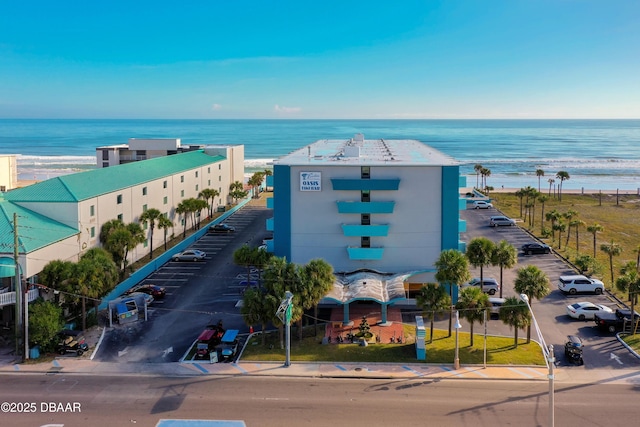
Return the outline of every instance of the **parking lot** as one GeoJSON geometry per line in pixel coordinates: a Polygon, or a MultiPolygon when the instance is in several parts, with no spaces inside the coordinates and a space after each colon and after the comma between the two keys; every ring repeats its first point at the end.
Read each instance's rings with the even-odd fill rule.
{"type": "MultiPolygon", "coordinates": [[[[563,349],[568,334],[578,335],[585,343],[584,356],[585,364],[582,369],[607,367],[614,368],[627,368],[640,365],[640,361],[621,345],[613,334],[602,332],[597,329],[593,321],[581,321],[570,318],[566,313],[567,305],[581,301],[588,301],[598,304],[603,304],[615,309],[618,305],[617,301],[606,294],[602,295],[586,294],[566,295],[557,289],[557,283],[561,275],[578,274],[565,260],[554,254],[525,255],[519,250],[518,263],[514,268],[503,270],[503,296],[517,296],[513,288],[518,268],[531,264],[539,267],[549,277],[551,293],[540,301],[532,301],[531,305],[536,319],[547,343],[553,345],[559,366],[565,364],[563,349]]],[[[462,239],[467,242],[476,237],[484,236],[497,243],[503,238],[518,249],[525,243],[535,242],[535,238],[519,227],[489,227],[489,216],[501,214],[494,209],[471,210],[461,211],[461,216],[467,223],[467,231],[462,234],[462,239]]],[[[495,325],[501,321],[491,320],[490,327],[496,334],[514,335],[505,325],[495,325]]],[[[500,279],[499,267],[484,267],[484,276],[500,279]]],[[[479,269],[472,269],[472,276],[479,277],[479,269]]],[[[532,338],[536,332],[532,329],[532,338]]]]}
{"type": "Polygon", "coordinates": [[[238,329],[245,335],[249,329],[243,322],[238,305],[247,275],[246,268],[233,264],[233,252],[245,244],[258,247],[269,234],[265,230],[265,222],[273,213],[264,207],[247,205],[226,219],[225,223],[235,227],[235,231],[227,233],[207,233],[189,248],[204,251],[206,255],[203,261],[169,261],[140,284],[154,284],[166,288],[166,297],[153,302],[148,309],[148,321],[140,321],[127,325],[117,325],[108,332],[96,358],[102,361],[126,361],[167,362],[179,360],[191,346],[206,325],[222,321],[225,329],[238,329]]]}

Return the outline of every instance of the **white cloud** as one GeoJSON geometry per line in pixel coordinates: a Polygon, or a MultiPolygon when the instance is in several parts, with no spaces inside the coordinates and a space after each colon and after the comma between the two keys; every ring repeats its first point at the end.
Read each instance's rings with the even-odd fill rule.
{"type": "Polygon", "coordinates": [[[297,113],[303,110],[299,107],[288,107],[280,106],[276,104],[274,107],[275,111],[281,113],[297,113]]]}
{"type": "Polygon", "coordinates": [[[212,106],[212,110],[217,111],[222,109],[222,105],[220,104],[214,103],[212,106]]]}

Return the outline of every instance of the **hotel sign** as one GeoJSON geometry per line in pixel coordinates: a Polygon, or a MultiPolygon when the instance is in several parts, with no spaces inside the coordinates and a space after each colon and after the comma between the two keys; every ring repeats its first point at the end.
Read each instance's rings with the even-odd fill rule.
{"type": "Polygon", "coordinates": [[[321,172],[300,172],[300,191],[321,191],[321,172]]]}

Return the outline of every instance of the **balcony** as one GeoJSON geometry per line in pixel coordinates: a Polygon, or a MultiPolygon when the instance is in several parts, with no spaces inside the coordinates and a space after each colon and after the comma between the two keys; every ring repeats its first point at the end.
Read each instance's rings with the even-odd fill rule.
{"type": "Polygon", "coordinates": [[[267,198],[266,199],[266,207],[269,209],[274,209],[274,199],[273,197],[269,197],[267,198]]]}
{"type": "MultiPolygon", "coordinates": [[[[5,292],[0,294],[0,307],[11,305],[15,305],[16,301],[16,297],[15,292],[5,292]]],[[[28,302],[32,302],[39,297],[39,291],[37,288],[29,290],[27,294],[28,302]]]]}
{"type": "Polygon", "coordinates": [[[351,236],[360,237],[364,236],[379,237],[388,236],[389,226],[390,225],[386,224],[366,225],[354,224],[342,224],[342,227],[344,236],[351,236]]]}
{"type": "Polygon", "coordinates": [[[350,214],[361,214],[365,213],[376,214],[389,214],[393,213],[395,202],[393,201],[365,202],[345,201],[338,201],[337,204],[339,213],[350,214]]]}
{"type": "Polygon", "coordinates": [[[268,218],[266,221],[266,230],[269,231],[273,231],[274,229],[274,218],[272,217],[273,218],[268,218]]]}
{"type": "Polygon", "coordinates": [[[400,181],[400,178],[384,179],[359,179],[333,178],[331,179],[333,190],[351,190],[355,191],[372,190],[398,190],[400,181]]]}
{"type": "Polygon", "coordinates": [[[358,247],[347,247],[348,254],[350,260],[379,260],[382,258],[384,251],[383,247],[366,248],[358,247]]]}

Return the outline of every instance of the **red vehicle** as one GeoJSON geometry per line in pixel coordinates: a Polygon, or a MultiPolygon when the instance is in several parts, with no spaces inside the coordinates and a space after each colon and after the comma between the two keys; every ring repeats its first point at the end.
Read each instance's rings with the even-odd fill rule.
{"type": "Polygon", "coordinates": [[[196,344],[196,350],[195,359],[206,359],[210,357],[210,353],[215,350],[215,347],[220,343],[225,331],[222,326],[222,322],[220,322],[216,325],[209,325],[198,337],[196,344]]]}

